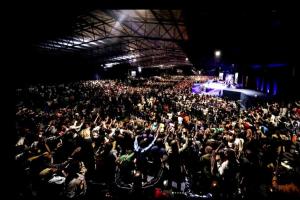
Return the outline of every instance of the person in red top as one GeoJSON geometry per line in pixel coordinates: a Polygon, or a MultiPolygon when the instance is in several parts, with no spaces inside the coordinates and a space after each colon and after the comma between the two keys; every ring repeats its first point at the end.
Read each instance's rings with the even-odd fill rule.
{"type": "Polygon", "coordinates": [[[155,188],[154,193],[154,198],[157,199],[168,199],[170,196],[170,194],[166,192],[162,191],[162,189],[160,188],[155,188]]]}
{"type": "Polygon", "coordinates": [[[164,104],[163,107],[164,112],[169,112],[169,106],[166,104],[164,104]]]}

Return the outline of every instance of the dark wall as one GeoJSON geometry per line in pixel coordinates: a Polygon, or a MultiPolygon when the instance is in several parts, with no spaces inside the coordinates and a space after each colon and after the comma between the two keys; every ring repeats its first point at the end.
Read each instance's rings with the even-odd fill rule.
{"type": "Polygon", "coordinates": [[[261,65],[257,65],[257,67],[252,67],[246,66],[240,70],[241,77],[245,83],[246,76],[248,79],[248,84],[243,86],[247,88],[257,90],[284,98],[289,98],[300,97],[299,89],[300,77],[299,69],[298,64],[288,64],[284,66],[280,67],[270,67],[266,64],[261,65]]]}
{"type": "Polygon", "coordinates": [[[91,64],[86,60],[75,56],[76,55],[57,55],[35,54],[28,54],[24,53],[22,58],[17,62],[15,70],[12,71],[14,79],[17,84],[25,84],[45,82],[62,82],[79,80],[92,79],[95,71],[95,66],[91,64]]]}
{"type": "Polygon", "coordinates": [[[133,69],[129,64],[125,63],[126,64],[122,64],[116,65],[110,68],[105,68],[98,66],[94,72],[96,74],[98,74],[100,79],[126,79],[128,75],[128,72],[132,69],[133,69]]]}

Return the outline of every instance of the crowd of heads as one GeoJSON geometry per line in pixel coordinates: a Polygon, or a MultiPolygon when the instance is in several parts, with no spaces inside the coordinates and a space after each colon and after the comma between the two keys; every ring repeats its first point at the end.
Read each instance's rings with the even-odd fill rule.
{"type": "Polygon", "coordinates": [[[48,198],[76,199],[85,198],[95,193],[95,188],[103,187],[103,198],[121,198],[123,193],[137,199],[141,195],[151,198],[171,199],[176,192],[192,195],[212,194],[216,199],[250,198],[267,198],[277,195],[292,195],[288,197],[299,197],[300,135],[300,103],[296,101],[288,102],[261,102],[246,109],[242,109],[238,101],[230,100],[221,97],[190,93],[194,79],[173,77],[161,78],[135,85],[114,80],[100,81],[85,81],[52,85],[40,84],[26,88],[16,89],[16,128],[15,161],[18,167],[19,185],[19,198],[43,199],[48,198]]]}

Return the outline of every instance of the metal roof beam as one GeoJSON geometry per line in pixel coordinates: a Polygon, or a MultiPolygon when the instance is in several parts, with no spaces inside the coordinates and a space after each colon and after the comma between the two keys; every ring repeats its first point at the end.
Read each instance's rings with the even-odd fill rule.
{"type": "Polygon", "coordinates": [[[151,10],[151,12],[159,23],[163,28],[167,34],[168,34],[170,38],[175,38],[175,37],[171,35],[169,31],[162,22],[160,18],[158,17],[157,13],[153,10],[151,10]]]}
{"type": "Polygon", "coordinates": [[[180,29],[179,28],[178,23],[175,18],[174,13],[170,10],[168,10],[170,14],[176,28],[179,33],[182,40],[184,40],[183,34],[182,33],[180,29]]]}

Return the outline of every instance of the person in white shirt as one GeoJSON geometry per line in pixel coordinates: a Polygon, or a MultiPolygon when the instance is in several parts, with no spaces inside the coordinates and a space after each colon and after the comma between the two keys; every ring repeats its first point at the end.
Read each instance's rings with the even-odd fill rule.
{"type": "Polygon", "coordinates": [[[228,167],[228,160],[226,160],[222,162],[221,161],[217,163],[218,171],[218,172],[221,176],[225,173],[224,172],[228,167]]]}
{"type": "Polygon", "coordinates": [[[173,114],[171,113],[167,113],[168,117],[168,119],[170,119],[171,120],[173,116],[173,114]]]}
{"type": "MultiPolygon", "coordinates": [[[[183,118],[180,115],[178,116],[178,124],[181,125],[183,121],[183,118]]],[[[180,113],[179,113],[180,114],[180,113]]]]}
{"type": "Polygon", "coordinates": [[[243,137],[242,139],[240,134],[237,134],[236,139],[235,137],[234,145],[237,152],[237,157],[241,157],[240,156],[243,150],[244,141],[243,137]]]}

